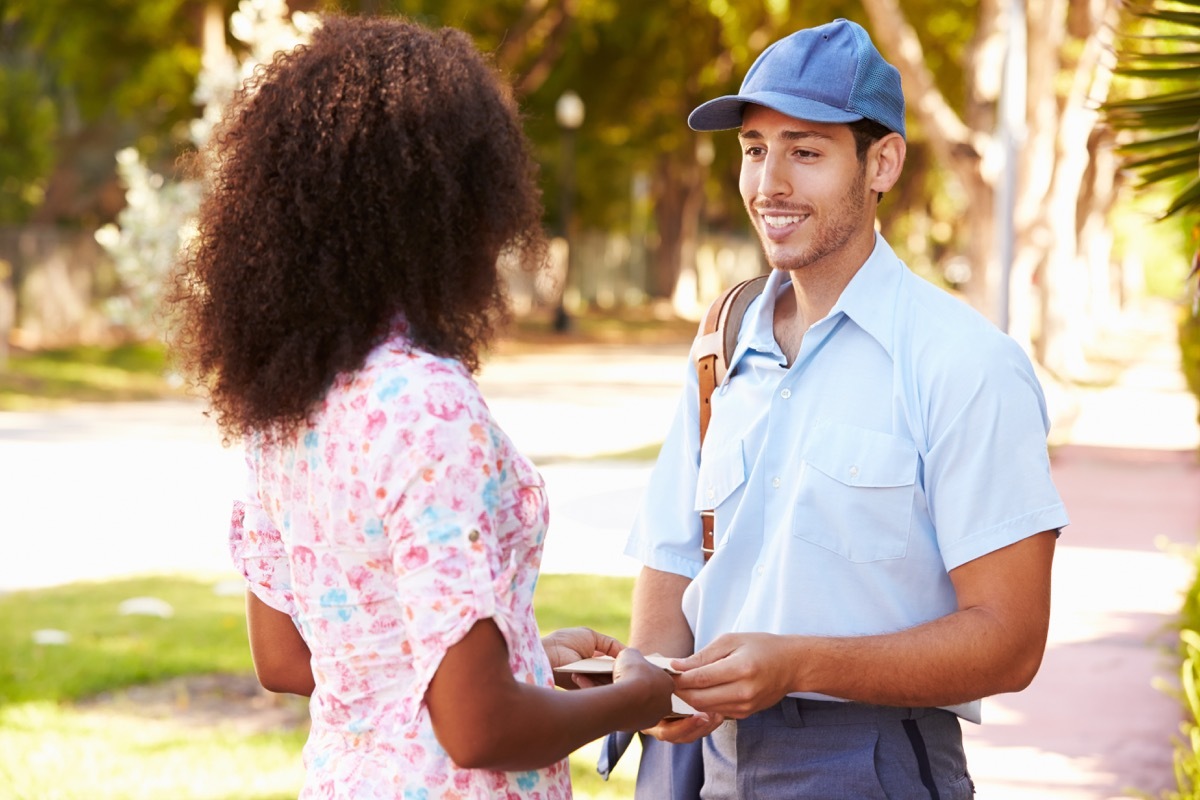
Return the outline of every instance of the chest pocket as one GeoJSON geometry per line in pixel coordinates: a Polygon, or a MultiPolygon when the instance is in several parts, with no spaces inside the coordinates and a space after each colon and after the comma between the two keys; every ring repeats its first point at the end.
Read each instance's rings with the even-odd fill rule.
{"type": "Polygon", "coordinates": [[[815,432],[804,457],[796,501],[793,533],[797,537],[835,553],[852,562],[868,562],[905,557],[911,527],[919,455],[913,443],[891,435],[835,423],[815,432]]]}
{"type": "Polygon", "coordinates": [[[736,441],[703,452],[698,477],[693,510],[700,511],[717,508],[745,483],[746,473],[741,441],[736,441]]]}

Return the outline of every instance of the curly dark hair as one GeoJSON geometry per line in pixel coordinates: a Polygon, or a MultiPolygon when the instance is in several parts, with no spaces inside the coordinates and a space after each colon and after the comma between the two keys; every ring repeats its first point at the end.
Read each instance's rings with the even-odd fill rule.
{"type": "Polygon", "coordinates": [[[259,68],[238,94],[195,164],[205,182],[197,235],[181,262],[169,303],[174,351],[208,392],[217,422],[226,439],[259,432],[273,439],[302,427],[339,372],[356,369],[402,313],[416,346],[478,369],[479,355],[508,313],[498,259],[510,256],[526,266],[540,265],[546,256],[535,164],[511,90],[464,32],[449,28],[432,30],[402,19],[329,15],[307,43],[259,68]]]}

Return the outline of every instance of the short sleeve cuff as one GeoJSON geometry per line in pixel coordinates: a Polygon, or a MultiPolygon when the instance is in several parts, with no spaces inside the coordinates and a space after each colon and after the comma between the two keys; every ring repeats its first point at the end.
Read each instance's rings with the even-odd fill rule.
{"type": "Polygon", "coordinates": [[[296,612],[290,577],[291,573],[289,560],[282,540],[270,526],[265,527],[246,518],[255,512],[241,502],[236,502],[234,506],[230,527],[229,544],[232,563],[245,579],[250,590],[269,607],[293,617],[296,612]]]}
{"type": "Polygon", "coordinates": [[[943,547],[943,559],[947,572],[971,561],[1043,531],[1060,529],[1069,523],[1065,507],[1060,503],[1021,516],[943,547]]]}
{"type": "Polygon", "coordinates": [[[416,697],[422,697],[448,650],[461,641],[478,621],[494,617],[507,641],[509,634],[508,625],[502,621],[501,605],[497,603],[496,587],[504,578],[493,579],[487,555],[484,551],[465,547],[459,554],[419,568],[401,578],[404,597],[409,598],[402,610],[406,638],[412,645],[414,679],[413,690],[416,697]]]}
{"type": "Polygon", "coordinates": [[[663,547],[656,547],[635,535],[630,537],[624,550],[624,554],[640,562],[645,566],[656,570],[680,575],[692,579],[696,577],[704,565],[703,561],[697,561],[683,557],[671,550],[663,547]]]}

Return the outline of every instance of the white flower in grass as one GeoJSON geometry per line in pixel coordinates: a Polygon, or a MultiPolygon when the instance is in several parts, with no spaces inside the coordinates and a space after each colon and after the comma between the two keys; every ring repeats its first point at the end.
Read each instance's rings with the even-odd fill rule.
{"type": "Polygon", "coordinates": [[[167,602],[158,598],[145,596],[130,598],[121,602],[118,607],[118,613],[123,616],[139,615],[146,616],[153,616],[165,619],[173,617],[174,613],[173,606],[167,602]]]}

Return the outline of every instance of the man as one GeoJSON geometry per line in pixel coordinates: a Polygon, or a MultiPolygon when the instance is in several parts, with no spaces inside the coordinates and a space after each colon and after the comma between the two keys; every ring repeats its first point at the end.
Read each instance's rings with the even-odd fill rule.
{"type": "Polygon", "coordinates": [[[899,181],[907,150],[900,73],[882,58],[860,25],[839,20],[776,41],[753,64],[738,94],[708,101],[691,112],[688,125],[697,130],[739,129],[742,198],[772,270],[763,292],[746,311],[727,376],[712,397],[712,418],[699,449],[697,379],[693,369],[625,552],[644,563],[634,593],[631,645],[678,658],[677,694],[702,713],[646,731],[663,742],[686,743],[703,737],[704,798],[964,798],[972,796],[958,720],[980,721],[980,697],[1024,689],[1040,667],[1048,627],[1051,565],[1056,536],[1068,517],[1050,478],[1045,400],[1027,357],[1015,343],[968,306],[911,273],[874,229],[878,199],[899,181]],[[706,564],[702,553],[700,510],[716,508],[715,552],[706,564]]]}

